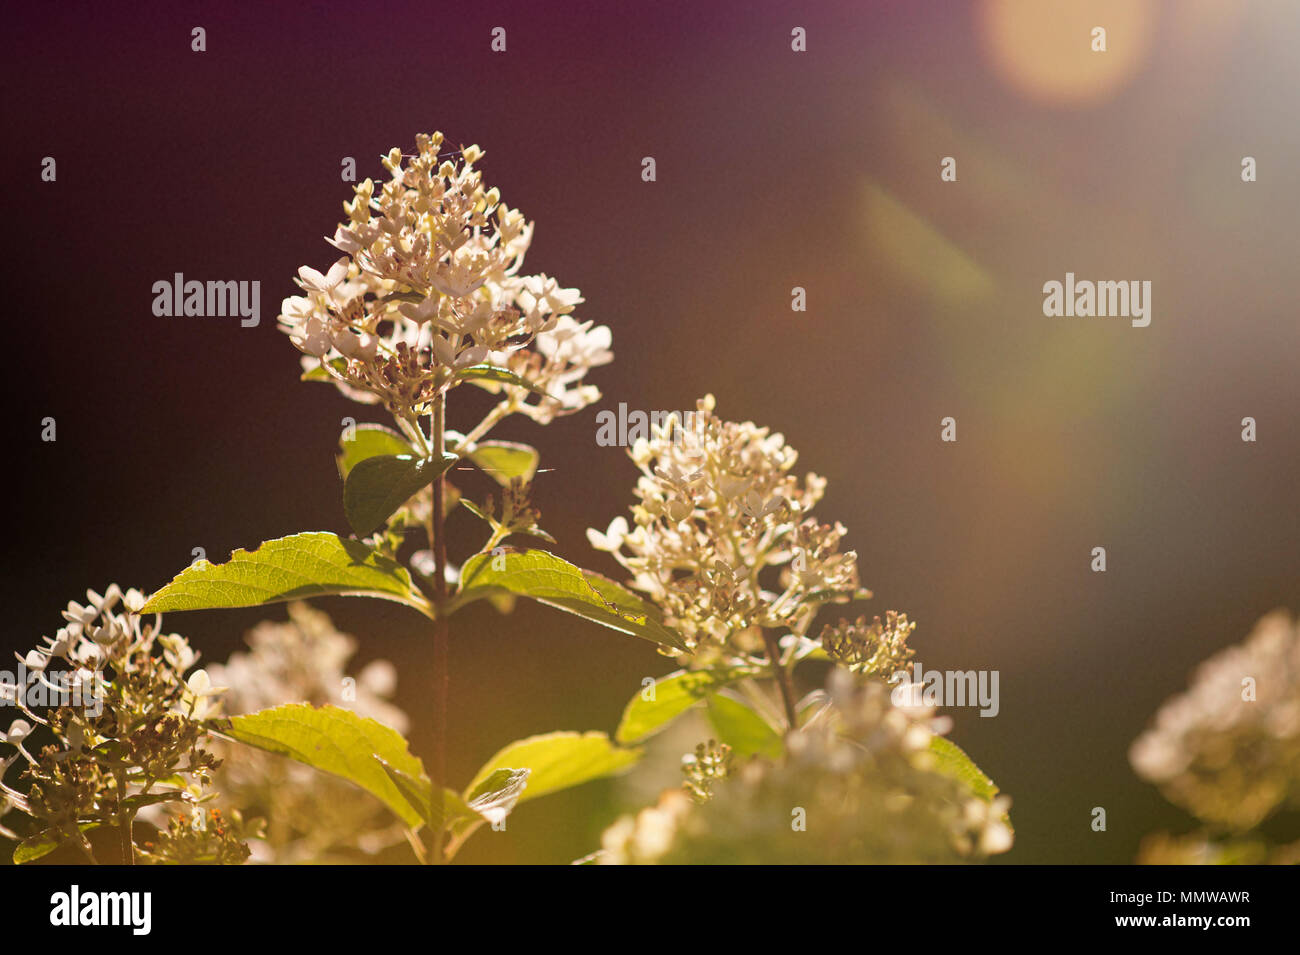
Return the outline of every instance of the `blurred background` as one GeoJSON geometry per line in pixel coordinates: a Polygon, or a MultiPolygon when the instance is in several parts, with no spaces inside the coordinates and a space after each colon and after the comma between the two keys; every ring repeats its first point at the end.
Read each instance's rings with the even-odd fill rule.
{"type": "MultiPolygon", "coordinates": [[[[954,712],[953,736],[1012,798],[1018,840],[1005,862],[1130,862],[1145,832],[1192,824],[1131,772],[1125,751],[1162,700],[1185,685],[1190,669],[1279,605],[1300,611],[1300,390],[1293,229],[1300,206],[1300,127],[1295,123],[1300,7],[1285,0],[794,4],[747,2],[629,3],[31,5],[11,18],[4,66],[6,219],[9,542],[3,553],[4,657],[57,630],[63,604],[111,581],[149,591],[168,581],[201,545],[210,559],[303,529],[346,531],[333,455],[343,416],[383,420],[324,386],[298,383],[298,355],[274,323],[299,264],[325,268],[338,254],[322,240],[342,217],[341,159],[355,156],[359,177],[384,175],[377,157],[429,130],[485,148],[484,177],[538,226],[526,266],[584,291],[579,316],[612,326],[616,362],[592,374],[605,400],[545,429],[512,421],[495,436],[536,442],[544,457],[535,497],[562,556],[612,574],[615,564],[589,549],[583,531],[627,511],[636,471],[620,450],[594,442],[600,408],[685,409],[711,391],[723,416],[772,425],[830,485],[819,516],[846,524],[876,611],[905,610],[919,625],[912,641],[927,668],[1000,670],[1001,713],[954,712]],[[1080,278],[1152,281],[1152,321],[1044,318],[1041,287],[1070,270],[1080,278]],[[178,272],[199,280],[260,280],[262,321],[153,317],[151,284],[178,272]],[[942,417],[957,418],[958,442],[939,442],[942,417]],[[1107,547],[1108,572],[1090,572],[1092,547],[1107,547]],[[1241,182],[1241,157],[1257,158],[1258,183],[1241,182]],[[1089,51],[1092,26],[1107,29],[1107,53],[1089,51]],[[492,27],[507,28],[507,53],[489,51],[492,27]],[[791,312],[791,287],[807,289],[807,313],[791,312]],[[1258,442],[1241,442],[1242,417],[1258,420],[1258,442]],[[42,157],[57,158],[57,182],[40,181],[42,157]],[[957,159],[957,182],[940,182],[942,157],[957,159]],[[1107,808],[1108,832],[1090,830],[1094,806],[1107,808]],[[793,27],[807,29],[807,53],[791,52],[793,27]],[[57,419],[57,443],[39,440],[45,416],[57,419]],[[190,51],[192,27],[206,29],[207,52],[190,51]],[[656,158],[657,182],[641,181],[644,156],[656,158]]],[[[532,604],[502,618],[483,602],[456,618],[452,650],[451,776],[462,781],[507,741],[552,729],[611,730],[642,679],[671,669],[648,645],[532,604]]],[[[476,836],[463,861],[566,862],[597,848],[600,830],[641,797],[604,782],[524,805],[504,832],[476,836]]],[[[385,601],[318,601],[362,645],[356,663],[391,658],[421,751],[428,649],[423,618],[385,601]]],[[[282,607],[170,616],[208,660],[224,660],[259,619],[285,619],[282,607]]],[[[463,388],[449,411],[453,428],[478,420],[463,388]]],[[[481,530],[463,514],[450,529],[476,547],[481,530]]]]}

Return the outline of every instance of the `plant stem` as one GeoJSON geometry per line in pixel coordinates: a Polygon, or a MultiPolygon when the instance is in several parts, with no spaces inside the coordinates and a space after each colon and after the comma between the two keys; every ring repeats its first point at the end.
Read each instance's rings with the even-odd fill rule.
{"type": "Polygon", "coordinates": [[[789,672],[781,665],[779,644],[775,635],[771,630],[763,629],[763,636],[769,661],[773,672],[773,676],[778,685],[782,699],[789,731],[794,731],[798,724],[789,672]]]}
{"type": "Polygon", "coordinates": [[[132,839],[133,816],[126,816],[120,820],[120,827],[121,849],[124,865],[131,866],[135,865],[133,838],[132,839]]]}
{"type": "MultiPolygon", "coordinates": [[[[120,833],[120,846],[123,865],[131,866],[135,864],[133,837],[133,830],[134,812],[125,810],[119,804],[118,821],[120,833]]],[[[115,776],[120,800],[125,799],[127,791],[127,781],[124,773],[118,772],[115,776]]],[[[143,792],[148,793],[148,786],[143,792]]]]}
{"type": "MultiPolygon", "coordinates": [[[[449,631],[444,609],[447,597],[446,576],[446,544],[444,530],[444,507],[445,493],[444,474],[439,474],[432,483],[432,509],[428,531],[434,559],[434,599],[436,618],[433,623],[433,758],[430,770],[434,800],[441,802],[446,773],[447,700],[449,689],[449,631]]],[[[440,460],[445,450],[445,394],[439,393],[434,402],[431,427],[432,453],[435,460],[440,460]]],[[[443,847],[444,831],[442,826],[436,826],[433,833],[431,860],[435,865],[444,862],[443,847]]]]}

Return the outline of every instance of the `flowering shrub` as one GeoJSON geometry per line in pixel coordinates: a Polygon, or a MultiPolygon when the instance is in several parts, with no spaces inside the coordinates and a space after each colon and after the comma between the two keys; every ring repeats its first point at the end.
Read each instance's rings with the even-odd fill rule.
{"type": "Polygon", "coordinates": [[[1011,847],[1008,800],[944,733],[947,723],[928,710],[896,705],[884,683],[910,656],[911,621],[894,611],[872,621],[820,620],[827,607],[868,599],[843,527],[812,516],[827,486],[816,474],[795,475],[796,452],[768,428],[718,418],[712,396],[687,416],[670,416],[630,449],[639,476],[632,514],[588,535],[627,572],[625,585],[533,545],[550,542],[529,486],[541,460],[535,447],[489,437],[499,422],[519,414],[542,426],[600,399],[587,373],[612,361],[610,329],[575,317],[582,296],[547,276],[521,274],[534,226],[481,181],[478,146],[448,152],[437,133],[418,137],[414,155],[395,149],[384,158],[387,181],[359,183],[330,242],[343,255],[321,270],[303,266],[278,322],[301,354],[303,380],[326,383],[392,419],[345,430],[337,456],[351,538],[314,530],[264,542],[219,564],[200,560],[148,597],[111,590],[65,612],[67,625],[26,659],[38,674],[62,659],[104,705],[98,713],[60,700],[42,716],[20,699],[23,714],[2,737],[5,767],[22,762],[20,778],[0,789],[0,814],[23,862],[67,844],[95,859],[97,832],[111,831],[122,862],[340,861],[405,839],[421,862],[446,863],[483,824],[499,824],[521,802],[632,768],[648,740],[693,708],[705,712],[715,735],[684,759],[682,780],[657,805],[610,827],[595,858],[603,862],[904,862],[977,860],[1011,847]],[[463,606],[485,599],[507,614],[517,598],[531,599],[652,644],[678,667],[632,697],[615,732],[549,733],[505,744],[469,781],[452,786],[445,769],[450,621],[463,606]],[[427,618],[432,659],[433,745],[417,758],[405,741],[406,717],[389,702],[394,672],[382,664],[345,677],[355,643],[300,601],[325,594],[394,600],[427,618]],[[197,658],[181,636],[161,635],[159,614],[290,602],[289,623],[264,623],[250,634],[250,651],[185,677],[197,658]],[[451,396],[463,385],[485,390],[497,401],[481,420],[450,428],[451,396]],[[461,507],[483,523],[482,533],[453,552],[445,520],[461,507]],[[827,677],[801,695],[796,671],[805,663],[827,677]],[[39,731],[52,741],[34,753],[28,740],[39,731]],[[231,809],[207,811],[218,793],[231,809]],[[342,798],[359,786],[367,799],[342,798]]]}
{"type": "Polygon", "coordinates": [[[133,863],[138,850],[149,860],[180,862],[243,862],[249,851],[239,838],[240,821],[191,828],[187,819],[137,846],[133,830],[137,814],[166,803],[198,811],[213,798],[212,778],[221,761],[210,750],[208,723],[218,692],[203,669],[184,677],[198,657],[181,635],[161,633],[157,619],[147,624],[138,613],[144,597],[135,589],[124,594],[114,584],[103,595],[90,591],[87,606],[72,601],[63,615],[67,624],[26,656],[24,663],[37,679],[49,685],[47,673],[63,663],[75,669],[74,685],[81,699],[94,705],[59,705],[43,717],[28,705],[27,685],[0,686],[0,693],[24,713],[0,737],[13,751],[0,760],[0,776],[15,761],[23,765],[19,780],[26,793],[0,783],[0,813],[9,808],[28,818],[23,836],[0,827],[8,838],[24,838],[13,856],[20,862],[39,858],[63,844],[73,846],[93,862],[98,861],[90,837],[102,827],[119,831],[116,861],[133,863]]]}

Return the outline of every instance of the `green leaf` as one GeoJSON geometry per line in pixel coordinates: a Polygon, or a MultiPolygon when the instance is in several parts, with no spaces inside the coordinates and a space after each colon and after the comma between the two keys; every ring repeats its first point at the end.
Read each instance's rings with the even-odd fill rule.
{"type": "Polygon", "coordinates": [[[459,460],[455,454],[444,453],[441,459],[416,457],[408,454],[378,455],[357,462],[348,473],[344,490],[344,510],[349,523],[359,536],[366,536],[381,527],[393,513],[415,494],[459,460]]]}
{"type": "Polygon", "coordinates": [[[329,705],[318,708],[305,704],[289,704],[212,723],[216,731],[233,739],[266,751],[286,756],[322,771],[347,779],[378,798],[409,826],[417,827],[424,819],[391,778],[383,763],[415,780],[426,779],[421,762],[409,753],[406,740],[395,730],[369,718],[364,718],[349,710],[329,705]]]}
{"type": "MultiPolygon", "coordinates": [[[[963,783],[977,796],[986,802],[992,802],[1000,791],[994,782],[979,768],[962,748],[944,737],[936,735],[931,740],[929,749],[936,758],[936,770],[963,783]]],[[[1009,815],[1005,813],[1002,820],[1009,828],[1011,825],[1009,815]]]]}
{"type": "Polygon", "coordinates": [[[449,835],[444,848],[447,859],[454,857],[466,840],[485,823],[496,824],[505,819],[513,809],[525,787],[531,770],[502,768],[491,773],[471,791],[467,791],[466,813],[450,819],[448,824],[449,835]]]}
{"type": "Polygon", "coordinates": [[[494,393],[500,390],[500,385],[510,385],[524,388],[544,397],[550,397],[544,390],[507,369],[487,364],[471,366],[456,373],[454,379],[458,381],[469,381],[494,393]]]}
{"type": "Polygon", "coordinates": [[[182,801],[186,798],[186,794],[180,791],[173,790],[154,793],[133,795],[122,800],[121,804],[124,808],[138,810],[148,806],[165,802],[182,801]]]}
{"type": "Polygon", "coordinates": [[[505,818],[521,798],[531,774],[531,769],[502,768],[494,771],[465,795],[467,805],[490,823],[495,823],[505,818]]]}
{"type": "Polygon", "coordinates": [[[563,789],[622,772],[637,762],[642,754],[642,750],[617,747],[605,733],[556,732],[527,738],[512,743],[503,748],[484,764],[466,790],[467,797],[482,792],[482,785],[500,770],[529,770],[526,787],[518,797],[520,803],[563,789]]]}
{"type": "Polygon", "coordinates": [[[658,610],[622,586],[598,574],[583,570],[546,551],[535,549],[500,548],[498,553],[482,553],[470,558],[462,568],[460,591],[453,603],[453,610],[471,601],[502,591],[529,597],[547,605],[578,615],[612,629],[683,651],[686,647],[677,633],[663,624],[658,610]]]}
{"type": "Polygon", "coordinates": [[[719,741],[730,746],[737,756],[744,758],[760,755],[773,759],[779,758],[784,750],[781,737],[761,716],[746,704],[722,695],[714,695],[707,700],[707,714],[719,741]]]}
{"type": "Polygon", "coordinates": [[[354,466],[366,459],[382,455],[412,455],[414,451],[409,442],[392,429],[376,424],[364,423],[356,426],[350,439],[340,439],[340,452],[338,456],[338,464],[341,477],[346,478],[354,466]]]}
{"type": "Polygon", "coordinates": [[[444,787],[442,803],[434,806],[432,782],[425,776],[413,776],[394,767],[381,757],[375,755],[376,760],[390,778],[400,794],[431,829],[451,824],[460,818],[469,819],[481,818],[477,812],[468,806],[460,794],[444,787]]]}
{"type": "MultiPolygon", "coordinates": [[[[13,852],[13,864],[20,865],[37,860],[51,853],[65,843],[52,831],[47,831],[30,837],[20,842],[13,852]]],[[[88,822],[77,826],[82,833],[100,828],[101,822],[88,822]]]]}
{"type": "Polygon", "coordinates": [[[227,563],[196,562],[151,596],[141,612],[150,613],[253,606],[324,595],[367,596],[398,601],[433,617],[433,608],[412,583],[406,568],[357,541],[346,541],[329,532],[307,532],[265,542],[254,551],[236,550],[227,563]]]}
{"type": "Polygon", "coordinates": [[[478,443],[468,455],[471,461],[484,471],[501,485],[509,485],[515,478],[527,483],[534,477],[541,455],[536,449],[526,444],[503,441],[484,441],[478,443]]]}
{"type": "Polygon", "coordinates": [[[326,362],[322,362],[315,367],[304,372],[300,376],[300,381],[309,382],[332,382],[338,380],[325,368],[327,364],[341,374],[346,365],[346,361],[342,358],[336,358],[326,362]]]}
{"type": "Polygon", "coordinates": [[[401,302],[407,303],[420,304],[425,301],[426,296],[420,293],[414,292],[393,292],[377,298],[374,303],[378,306],[387,305],[390,303],[401,302]]]}
{"type": "MultiPolygon", "coordinates": [[[[490,513],[474,502],[462,497],[458,502],[473,514],[492,528],[493,535],[488,541],[499,541],[511,536],[530,536],[553,544],[557,541],[547,532],[535,524],[526,527],[514,525],[510,528],[506,528],[490,513]]],[[[513,602],[514,595],[497,592],[502,596],[507,597],[513,602]]],[[[486,543],[480,552],[490,552],[486,543]]]]}
{"type": "Polygon", "coordinates": [[[660,731],[690,708],[721,688],[758,672],[757,667],[733,667],[710,670],[677,671],[654,682],[652,699],[646,699],[647,686],[626,704],[614,738],[621,744],[638,743],[660,731]]]}

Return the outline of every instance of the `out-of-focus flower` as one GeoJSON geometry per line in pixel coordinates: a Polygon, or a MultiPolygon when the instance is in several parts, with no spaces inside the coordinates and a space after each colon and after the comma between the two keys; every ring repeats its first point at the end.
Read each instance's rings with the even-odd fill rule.
{"type": "Polygon", "coordinates": [[[843,670],[836,670],[829,686],[832,702],[825,715],[787,737],[787,754],[777,762],[755,758],[712,786],[712,798],[697,803],[683,790],[665,792],[658,805],[619,820],[604,833],[599,861],[609,864],[685,863],[740,864],[946,863],[977,860],[1010,849],[1013,835],[1003,819],[1010,801],[1003,795],[987,802],[954,777],[938,771],[929,741],[944,727],[929,708],[895,707],[884,684],[873,682],[861,687],[843,670]]]}
{"type": "Polygon", "coordinates": [[[697,744],[694,754],[685,755],[682,760],[682,770],[684,778],[683,789],[697,801],[706,801],[712,797],[714,782],[728,777],[732,772],[733,753],[732,748],[726,744],[720,744],[715,740],[711,739],[704,743],[697,744]]]}
{"type": "Polygon", "coordinates": [[[1208,824],[1238,831],[1249,830],[1284,805],[1300,805],[1300,630],[1286,611],[1277,611],[1261,619],[1244,643],[1224,650],[1200,664],[1187,691],[1168,700],[1157,712],[1151,727],[1136,740],[1130,751],[1130,760],[1138,775],[1160,787],[1165,796],[1208,824]]]}
{"type": "MultiPolygon", "coordinates": [[[[207,667],[213,680],[229,686],[223,705],[229,714],[249,713],[287,703],[342,706],[404,732],[409,724],[405,713],[390,702],[396,683],[396,669],[386,660],[371,661],[354,678],[345,671],[358,646],[356,639],[337,630],[327,614],[295,601],[289,605],[289,622],[261,622],[245,637],[250,651],[233,653],[226,663],[207,667]]],[[[277,755],[241,747],[237,758],[227,759],[216,780],[223,793],[232,803],[266,818],[265,838],[251,843],[253,862],[304,863],[356,861],[355,851],[375,852],[403,838],[403,831],[378,801],[349,783],[277,755]]]]}
{"type": "Polygon", "coordinates": [[[327,373],[347,396],[368,403],[381,402],[401,420],[424,414],[435,395],[461,383],[456,374],[485,361],[515,373],[532,388],[505,381],[475,379],[475,383],[506,395],[509,411],[524,413],[543,423],[597,401],[600,392],[580,383],[588,370],[611,360],[609,328],[576,321],[570,314],[583,301],[578,290],[562,288],[548,275],[519,275],[534,226],[502,202],[498,190],[485,187],[475,164],[484,154],[478,146],[441,154],[442,133],[417,136],[417,153],[406,156],[396,147],[382,160],[391,178],[380,186],[368,179],[356,186],[353,201],[343,204],[347,217],[329,241],[345,254],[323,273],[304,265],[296,279],[304,294],[285,299],[278,322],[304,356],[304,370],[327,373]],[[533,393],[546,393],[539,403],[527,401],[533,393]]]}
{"type": "Polygon", "coordinates": [[[1267,847],[1260,841],[1247,840],[1235,841],[1216,841],[1203,831],[1176,837],[1166,833],[1155,833],[1144,838],[1140,846],[1137,861],[1140,865],[1196,865],[1263,864],[1270,861],[1270,854],[1267,847]]]}

